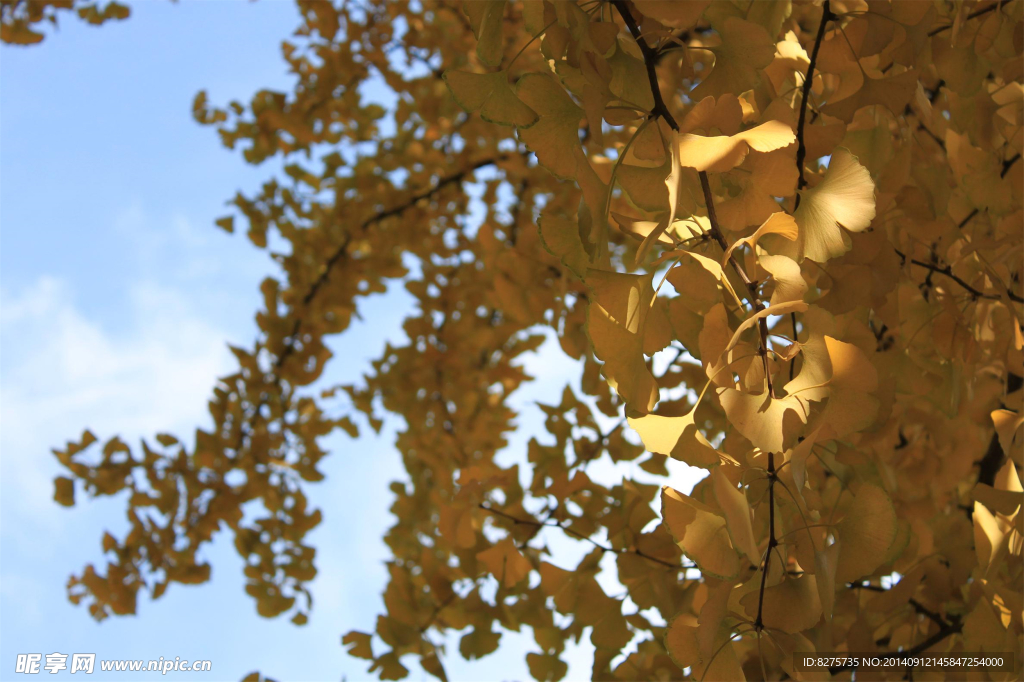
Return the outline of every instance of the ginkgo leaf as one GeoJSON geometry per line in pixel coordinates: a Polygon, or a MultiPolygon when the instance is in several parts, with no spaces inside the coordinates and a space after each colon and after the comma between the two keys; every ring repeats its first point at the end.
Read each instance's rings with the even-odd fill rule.
{"type": "Polygon", "coordinates": [[[833,154],[828,168],[821,182],[813,188],[800,194],[800,203],[793,215],[800,229],[797,240],[792,243],[777,241],[775,251],[798,261],[805,257],[820,263],[842,255],[850,249],[850,238],[844,231],[858,232],[866,229],[875,217],[874,183],[868,172],[848,150],[839,147],[833,154]]]}
{"type": "Polygon", "coordinates": [[[682,551],[694,561],[703,573],[725,580],[737,577],[740,568],[739,555],[732,545],[726,526],[726,519],[712,511],[709,507],[689,496],[668,487],[662,487],[662,513],[664,521],[682,551]]]}
{"type": "Polygon", "coordinates": [[[835,601],[835,584],[841,544],[837,541],[829,545],[822,550],[815,551],[815,577],[822,613],[828,623],[832,621],[835,601]]]}
{"type": "Polygon", "coordinates": [[[579,227],[576,221],[547,214],[543,214],[538,220],[542,240],[546,249],[553,255],[559,257],[563,263],[579,277],[583,279],[586,275],[590,260],[579,233],[579,227]]]}
{"type": "Polygon", "coordinates": [[[722,467],[718,467],[712,470],[711,476],[715,498],[723,512],[727,522],[727,527],[734,547],[745,555],[752,566],[757,566],[761,560],[759,549],[755,540],[751,520],[751,511],[746,497],[725,474],[722,467]]]}
{"type": "Polygon", "coordinates": [[[519,551],[510,537],[507,537],[490,548],[477,554],[477,559],[486,566],[488,570],[504,587],[509,588],[528,576],[532,567],[529,561],[519,551]]]}
{"type": "Polygon", "coordinates": [[[666,2],[662,0],[634,0],[633,4],[645,16],[655,19],[664,24],[671,26],[688,27],[694,25],[705,9],[710,4],[710,0],[688,0],[684,2],[666,2]]]}
{"type": "Polygon", "coordinates": [[[998,409],[990,413],[1003,452],[1012,457],[1015,452],[1019,456],[1015,459],[1020,460],[1021,445],[1024,441],[1024,415],[1005,409],[998,409]]]}
{"type": "Polygon", "coordinates": [[[346,648],[348,654],[359,658],[370,660],[374,658],[372,650],[372,635],[357,631],[351,631],[342,637],[342,643],[346,648]]]}
{"type": "Polygon", "coordinates": [[[773,214],[759,226],[751,236],[736,240],[723,254],[722,262],[723,266],[727,263],[734,250],[741,246],[746,246],[755,252],[755,246],[760,238],[769,234],[777,234],[788,240],[792,241],[797,239],[799,231],[795,218],[785,213],[779,212],[773,214]]]}
{"type": "Polygon", "coordinates": [[[739,132],[743,122],[743,110],[736,95],[730,92],[717,97],[709,96],[705,97],[696,103],[687,113],[679,124],[679,134],[684,135],[699,130],[709,133],[716,131],[726,136],[732,136],[739,132]]]}
{"type": "Polygon", "coordinates": [[[729,325],[727,311],[724,303],[716,303],[704,317],[702,328],[698,336],[698,346],[701,360],[708,378],[719,385],[726,386],[732,386],[732,376],[719,371],[727,360],[724,356],[728,349],[730,340],[734,335],[729,325]]]}
{"type": "Polygon", "coordinates": [[[1011,459],[1007,459],[996,475],[992,485],[980,482],[974,487],[973,494],[975,500],[979,501],[992,511],[1008,518],[1013,517],[1024,503],[1024,489],[1011,459]]]}
{"type": "Polygon", "coordinates": [[[692,410],[689,414],[676,417],[648,414],[641,417],[628,417],[628,424],[637,432],[648,451],[669,456],[695,467],[710,468],[718,464],[721,460],[719,454],[695,425],[692,410]]]}
{"type": "Polygon", "coordinates": [[[730,614],[730,600],[733,590],[733,585],[728,581],[718,581],[713,578],[704,578],[704,584],[707,589],[707,597],[700,609],[698,620],[697,638],[701,660],[708,661],[713,658],[722,638],[722,623],[730,614]]]}
{"type": "Polygon", "coordinates": [[[584,116],[583,110],[577,106],[555,79],[549,75],[531,72],[526,74],[517,82],[515,94],[522,102],[539,116],[538,120],[528,128],[519,128],[518,133],[521,140],[537,155],[538,161],[559,178],[572,178],[576,176],[578,159],[576,152],[581,147],[578,135],[579,125],[584,116]]]}
{"type": "Polygon", "coordinates": [[[841,544],[837,562],[836,583],[844,584],[861,578],[875,571],[882,563],[897,534],[897,518],[892,502],[883,489],[873,485],[863,485],[855,492],[854,497],[837,529],[837,537],[841,544]]]}
{"type": "Polygon", "coordinates": [[[759,152],[769,152],[787,147],[795,142],[796,138],[791,127],[780,121],[769,121],[731,136],[718,136],[710,137],[689,133],[677,136],[675,149],[681,165],[701,171],[722,172],[730,170],[741,164],[751,150],[759,152]]]}
{"type": "Polygon", "coordinates": [[[716,206],[720,227],[731,232],[741,232],[751,225],[758,225],[769,219],[774,214],[783,210],[777,199],[794,195],[797,187],[798,175],[793,155],[787,147],[773,152],[749,154],[738,168],[739,172],[731,174],[727,179],[730,196],[716,206]],[[732,188],[738,188],[738,193],[732,188]]]}
{"type": "Polygon", "coordinates": [[[801,300],[779,303],[760,310],[754,314],[747,317],[736,329],[728,343],[725,349],[727,351],[735,347],[743,333],[758,323],[761,319],[772,316],[786,315],[795,312],[805,312],[808,308],[808,304],[801,300]]]}
{"type": "Polygon", "coordinates": [[[718,388],[719,399],[731,424],[756,447],[765,452],[782,452],[796,436],[799,425],[807,421],[809,414],[809,407],[806,400],[797,395],[780,398],[770,398],[766,387],[763,393],[757,394],[745,393],[732,388],[718,388]]]}
{"type": "Polygon", "coordinates": [[[680,615],[673,620],[665,635],[665,646],[673,661],[681,668],[689,668],[697,679],[713,680],[717,682],[746,682],[746,677],[733,648],[727,644],[717,643],[721,650],[710,656],[702,655],[698,637],[699,628],[696,623],[690,623],[685,615],[680,615]]]}
{"type": "MultiPolygon", "coordinates": [[[[656,237],[656,243],[666,246],[674,246],[680,241],[687,240],[699,235],[702,230],[700,225],[694,220],[676,220],[656,237]]],[[[612,212],[611,216],[615,219],[623,233],[641,241],[645,240],[660,226],[661,222],[639,219],[612,212]]]]}
{"type": "Polygon", "coordinates": [[[865,78],[856,93],[839,101],[832,102],[821,107],[821,112],[847,122],[851,121],[855,113],[862,107],[879,104],[884,106],[895,115],[899,115],[908,104],[917,86],[918,74],[912,70],[897,75],[884,78],[865,78]]]}
{"type": "Polygon", "coordinates": [[[724,23],[720,31],[722,38],[721,45],[710,50],[715,53],[715,63],[711,73],[694,88],[690,95],[693,100],[700,100],[707,96],[718,96],[722,94],[742,92],[757,85],[759,80],[759,71],[771,63],[775,54],[775,44],[765,29],[757,24],[735,17],[729,17],[724,23]]]}
{"type": "Polygon", "coordinates": [[[761,254],[758,259],[758,264],[771,275],[771,280],[774,285],[769,302],[770,307],[789,301],[802,300],[808,289],[808,285],[802,274],[800,265],[796,261],[786,256],[761,254]]]}
{"type": "Polygon", "coordinates": [[[484,120],[503,125],[511,125],[526,128],[534,124],[538,119],[537,114],[516,96],[509,84],[507,71],[479,74],[462,71],[448,70],[442,75],[456,102],[469,113],[478,111],[484,120]]]}
{"type": "MultiPolygon", "coordinates": [[[[786,577],[783,581],[764,590],[762,609],[762,617],[765,627],[792,634],[812,628],[820,621],[822,610],[815,575],[805,574],[800,577],[786,577]]],[[[756,592],[750,592],[741,599],[747,614],[753,618],[757,614],[760,594],[756,592]]]]}
{"type": "Polygon", "coordinates": [[[679,163],[679,150],[677,145],[670,145],[669,172],[665,180],[668,207],[668,211],[661,219],[655,227],[643,240],[637,251],[634,264],[639,265],[642,261],[651,247],[674,222],[678,204],[678,199],[682,177],[682,173],[679,163]]]}
{"type": "Polygon", "coordinates": [[[635,412],[643,414],[652,410],[658,398],[658,387],[645,361],[643,353],[644,325],[654,297],[653,274],[633,275],[594,270],[589,270],[586,283],[592,288],[593,298],[588,308],[587,331],[593,343],[595,355],[605,362],[602,370],[609,382],[635,412]]]}
{"type": "Polygon", "coordinates": [[[493,67],[500,65],[504,53],[503,36],[504,15],[506,0],[489,0],[485,2],[480,2],[476,0],[464,0],[463,8],[469,18],[478,41],[476,50],[478,56],[483,64],[493,67]]]}
{"type": "Polygon", "coordinates": [[[832,372],[829,382],[829,401],[822,415],[822,421],[830,427],[835,437],[844,437],[869,426],[874,419],[878,408],[878,400],[870,394],[878,387],[877,371],[862,351],[854,345],[840,341],[825,335],[824,340],[832,372]]]}

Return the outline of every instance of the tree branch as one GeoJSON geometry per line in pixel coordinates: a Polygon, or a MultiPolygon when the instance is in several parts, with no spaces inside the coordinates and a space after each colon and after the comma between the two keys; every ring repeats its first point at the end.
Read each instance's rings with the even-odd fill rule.
{"type": "Polygon", "coordinates": [[[655,104],[651,114],[655,117],[662,117],[673,130],[679,131],[678,124],[669,111],[662,97],[656,71],[656,66],[659,56],[646,42],[641,35],[639,28],[628,7],[625,0],[610,0],[622,18],[641,51],[644,61],[655,104]]]}
{"type": "MultiPolygon", "coordinates": [[[[469,174],[482,168],[495,165],[502,157],[480,160],[467,168],[448,176],[443,177],[430,188],[412,196],[406,202],[387,210],[381,211],[367,218],[359,227],[359,233],[364,232],[372,226],[390,217],[397,216],[416,205],[419,201],[430,198],[447,186],[461,181],[469,174]]],[[[334,268],[346,254],[352,239],[350,232],[325,262],[323,270],[302,299],[303,307],[308,306],[323,286],[327,283],[334,268]]],[[[303,318],[298,316],[290,332],[284,349],[275,362],[275,370],[279,370],[287,359],[295,350],[295,343],[301,328],[303,318]]]]}
{"type": "Polygon", "coordinates": [[[758,608],[754,626],[756,632],[760,632],[764,627],[762,618],[763,614],[763,601],[772,553],[778,543],[775,535],[774,518],[774,485],[776,478],[774,463],[774,454],[769,451],[768,455],[769,529],[769,539],[762,572],[758,601],[758,608]]]}
{"type": "MultiPolygon", "coordinates": [[[[799,172],[798,181],[798,189],[802,189],[807,185],[804,176],[804,162],[806,154],[806,148],[804,140],[804,127],[807,108],[813,81],[814,69],[827,23],[836,16],[831,12],[829,0],[824,1],[821,21],[818,28],[809,62],[808,70],[803,83],[802,98],[797,127],[797,141],[798,145],[796,159],[796,164],[799,172]]],[[[799,201],[799,194],[796,200],[799,201]]]]}
{"type": "Polygon", "coordinates": [[[684,570],[698,568],[694,565],[680,564],[673,563],[648,554],[638,548],[628,549],[617,549],[594,540],[590,537],[560,523],[553,521],[539,521],[532,519],[522,519],[485,503],[481,503],[477,506],[483,510],[512,522],[516,525],[525,525],[538,528],[547,527],[560,529],[567,534],[590,543],[595,547],[607,553],[622,554],[634,554],[652,562],[674,570],[684,570]]]}
{"type": "MultiPolygon", "coordinates": [[[[962,631],[963,624],[958,620],[948,624],[933,635],[910,649],[903,651],[878,653],[876,657],[884,659],[908,656],[913,656],[929,649],[948,637],[962,631]]],[[[828,671],[833,675],[844,671],[853,669],[853,665],[831,666],[828,671]]]]}
{"type": "MultiPolygon", "coordinates": [[[[724,251],[728,251],[729,246],[719,226],[714,204],[714,198],[710,188],[708,177],[706,171],[700,171],[699,176],[707,208],[710,227],[709,233],[724,251]]],[[[768,359],[768,331],[766,318],[762,317],[758,320],[759,336],[759,348],[758,353],[762,358],[769,397],[774,398],[773,380],[768,359]]],[[[748,296],[755,314],[764,308],[757,290],[757,282],[751,279],[734,255],[730,255],[729,262],[748,290],[748,296]]]]}
{"type": "MultiPolygon", "coordinates": [[[[968,21],[977,17],[988,13],[994,10],[1002,7],[1010,2],[1010,0],[1000,0],[1000,1],[979,10],[977,10],[971,13],[966,17],[965,21],[968,21]]],[[[947,30],[951,29],[953,24],[949,24],[932,30],[928,34],[929,38],[947,30]]]]}
{"type": "MultiPolygon", "coordinates": [[[[643,56],[655,103],[651,113],[654,118],[662,117],[671,128],[678,132],[679,126],[668,110],[661,93],[655,67],[658,55],[645,41],[624,0],[611,0],[637,43],[643,56]]],[[[711,227],[709,233],[725,252],[730,247],[719,226],[707,174],[704,170],[699,173],[711,227]]],[[[767,321],[764,317],[759,322],[759,353],[762,358],[769,396],[774,398],[773,382],[768,359],[768,339],[767,321]]],[[[737,260],[730,255],[729,262],[747,288],[751,305],[755,314],[764,308],[757,291],[757,283],[751,279],[737,260]]]]}
{"type": "MultiPolygon", "coordinates": [[[[952,268],[948,265],[943,267],[915,259],[909,258],[899,250],[894,250],[904,263],[908,261],[913,264],[926,269],[934,273],[941,274],[951,279],[962,287],[974,297],[997,300],[1001,298],[999,295],[991,294],[987,294],[977,289],[952,272],[952,268]]],[[[1010,299],[1020,303],[1024,303],[1024,298],[1007,289],[1007,294],[1010,299]]]]}

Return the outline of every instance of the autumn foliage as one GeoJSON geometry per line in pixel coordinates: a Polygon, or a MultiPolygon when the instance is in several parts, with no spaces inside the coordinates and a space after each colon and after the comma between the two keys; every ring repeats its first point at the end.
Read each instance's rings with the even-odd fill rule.
{"type": "MultiPolygon", "coordinates": [[[[895,0],[750,1],[562,0],[371,2],[299,0],[304,21],[284,50],[296,87],[219,108],[200,92],[193,114],[252,163],[287,156],[287,175],[233,201],[237,214],[217,222],[264,247],[274,233],[282,274],[263,283],[258,340],[233,350],[239,367],[215,385],[209,405],[215,427],[187,439],[161,434],[137,447],[87,434],[55,453],[69,473],[56,483],[56,500],[123,494],[133,526],[125,537],[104,536],[107,566],[88,566],[70,581],[70,598],[98,618],[134,612],[140,592],[157,599],[171,583],[203,583],[211,573],[196,552],[219,531],[232,535],[260,615],[305,621],[316,554],[303,538],[322,518],[307,503],[303,487],[320,479],[321,437],[396,413],[406,423],[397,439],[409,483],[394,483],[386,614],[344,635],[343,643],[381,679],[402,679],[410,657],[443,680],[445,656],[483,657],[499,648],[502,630],[530,629],[537,645],[526,661],[537,680],[562,679],[566,641],[590,638],[595,679],[850,679],[844,668],[795,671],[792,652],[1020,652],[1022,648],[1022,425],[1024,1],[895,0]],[[347,330],[359,300],[401,279],[419,304],[404,326],[409,344],[385,347],[360,384],[310,391],[330,359],[329,338],[347,330]],[[582,372],[580,385],[543,406],[547,425],[522,454],[496,459],[516,421],[507,399],[527,379],[520,361],[539,347],[547,326],[582,372]],[[358,87],[373,79],[397,95],[392,112],[364,101],[358,87]],[[659,484],[688,465],[707,474],[691,491],[659,484]],[[486,212],[481,222],[467,220],[470,183],[481,185],[486,212]],[[607,462],[637,462],[630,475],[598,475],[607,462]],[[261,501],[262,517],[243,521],[242,504],[261,501]],[[442,649],[442,634],[461,631],[458,652],[442,649]],[[568,542],[586,550],[581,562],[560,555],[568,542]]],[[[34,43],[39,23],[73,3],[3,0],[4,40],[34,43]]],[[[75,2],[86,20],[108,10],[75,2]]],[[[974,673],[978,679],[1017,679],[1018,673],[974,673]]],[[[878,678],[905,679],[903,667],[878,678]]]]}

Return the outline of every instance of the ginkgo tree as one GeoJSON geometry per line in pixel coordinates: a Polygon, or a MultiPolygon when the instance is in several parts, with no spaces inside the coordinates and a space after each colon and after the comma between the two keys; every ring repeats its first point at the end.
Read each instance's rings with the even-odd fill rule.
{"type": "MultiPolygon", "coordinates": [[[[214,386],[209,408],[214,426],[187,438],[160,433],[136,447],[87,433],[55,453],[68,472],[56,481],[56,501],[70,507],[79,496],[123,496],[131,526],[124,537],[103,536],[106,566],[87,566],[69,582],[69,595],[98,618],[134,613],[140,593],[159,599],[171,583],[202,583],[211,572],[196,554],[219,532],[232,535],[260,615],[306,621],[316,555],[304,536],[322,520],[303,490],[318,479],[322,437],[399,414],[405,423],[397,438],[408,482],[394,484],[385,614],[342,640],[380,679],[401,679],[410,657],[443,680],[445,656],[483,657],[501,647],[501,632],[528,627],[537,645],[526,661],[538,681],[564,678],[566,643],[589,638],[595,679],[850,679],[846,665],[797,669],[793,652],[1020,652],[1024,644],[1022,444],[1024,4],[1021,0],[484,0],[411,2],[298,0],[304,22],[282,49],[296,86],[218,108],[200,92],[193,115],[253,163],[284,157],[286,175],[232,201],[237,213],[217,221],[228,232],[241,222],[252,242],[265,249],[272,233],[280,275],[263,281],[256,342],[233,350],[239,366],[214,386]],[[385,347],[360,384],[312,389],[331,359],[329,339],[347,330],[359,300],[401,280],[418,304],[403,326],[409,343],[385,347]],[[541,328],[551,328],[582,380],[543,408],[546,426],[513,466],[496,460],[516,422],[508,399],[528,377],[519,362],[542,344],[541,328]],[[685,463],[706,473],[689,492],[657,484],[685,463]],[[637,461],[639,474],[606,481],[594,473],[601,461],[637,461]],[[358,88],[373,80],[395,93],[392,111],[364,101],[358,88]],[[468,219],[471,184],[483,188],[483,220],[468,219]],[[578,563],[558,554],[567,541],[587,549],[578,563]],[[451,631],[462,632],[457,653],[442,646],[451,631]],[[243,517],[242,507],[255,501],[262,514],[243,517]],[[606,592],[608,574],[624,591],[606,592]]],[[[3,0],[3,40],[27,44],[43,39],[40,25],[71,9],[92,23],[125,15],[121,6],[66,0],[3,0]]],[[[946,673],[892,667],[873,673],[887,679],[934,679],[946,673]]],[[[1017,680],[1018,670],[978,672],[978,679],[1017,680]]]]}

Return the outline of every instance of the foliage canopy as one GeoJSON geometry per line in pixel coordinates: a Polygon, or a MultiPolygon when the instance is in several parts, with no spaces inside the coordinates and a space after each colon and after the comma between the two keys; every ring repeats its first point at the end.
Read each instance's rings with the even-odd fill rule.
{"type": "MultiPolygon", "coordinates": [[[[55,453],[69,474],[56,480],[56,500],[124,494],[132,527],[125,537],[103,536],[107,566],[88,566],[69,582],[69,596],[99,619],[134,612],[140,591],[159,599],[171,583],[202,583],[211,573],[196,554],[218,531],[232,534],[260,615],[306,621],[316,552],[303,538],[322,518],[307,503],[304,485],[320,480],[321,438],[339,428],[356,434],[356,411],[375,429],[385,412],[404,417],[398,440],[408,483],[395,483],[385,615],[342,639],[382,680],[405,677],[404,656],[445,680],[439,633],[464,629],[458,653],[472,659],[496,651],[503,631],[530,626],[538,649],[526,659],[537,680],[560,680],[566,641],[590,637],[594,679],[821,679],[846,670],[794,671],[793,651],[1022,651],[1022,420],[1024,24],[1022,0],[910,1],[427,0],[416,2],[298,0],[303,23],[283,47],[296,87],[216,108],[199,92],[193,114],[252,163],[286,156],[286,176],[232,201],[251,241],[264,249],[273,233],[281,275],[263,281],[258,340],[233,349],[239,367],[215,385],[209,408],[215,427],[186,440],[162,433],[136,447],[86,434],[55,453]],[[408,345],[384,348],[361,384],[310,391],[331,358],[327,340],[348,328],[358,300],[402,278],[419,305],[404,324],[408,345]],[[519,361],[542,343],[542,327],[554,330],[566,355],[581,364],[581,384],[544,407],[547,433],[532,439],[519,467],[495,459],[516,423],[507,399],[527,378],[519,361]],[[688,493],[658,484],[684,463],[709,474],[688,493]],[[370,80],[385,84],[398,98],[393,112],[365,102],[358,89],[370,80]],[[597,462],[637,461],[636,475],[605,482],[592,472],[597,462]],[[565,563],[551,537],[560,534],[589,548],[581,562],[565,563]],[[467,220],[469,183],[482,184],[486,214],[479,223],[467,220]],[[243,521],[242,505],[260,501],[263,516],[243,521]]],[[[121,5],[59,0],[2,0],[3,40],[22,44],[43,40],[37,25],[71,9],[93,24],[128,15],[121,5]]]]}

